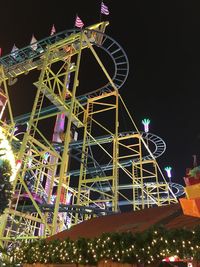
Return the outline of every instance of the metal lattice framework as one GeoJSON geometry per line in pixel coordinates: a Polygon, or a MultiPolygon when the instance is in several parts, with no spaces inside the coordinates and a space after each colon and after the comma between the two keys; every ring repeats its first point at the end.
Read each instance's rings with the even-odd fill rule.
{"type": "Polygon", "coordinates": [[[15,240],[41,238],[51,235],[94,216],[104,215],[120,211],[125,207],[131,210],[136,210],[154,205],[160,206],[178,202],[176,196],[183,193],[182,187],[176,184],[168,185],[155,159],[163,154],[166,147],[164,141],[156,135],[149,133],[139,132],[134,124],[134,130],[130,132],[119,132],[120,123],[119,102],[123,102],[119,93],[118,89],[122,87],[128,75],[129,65],[127,57],[124,51],[118,43],[104,33],[108,22],[102,22],[82,30],[74,29],[62,32],[35,43],[36,49],[31,46],[26,47],[1,58],[0,59],[0,74],[1,88],[6,98],[6,123],[3,116],[1,120],[1,125],[15,152],[16,161],[21,164],[13,183],[14,191],[10,206],[1,217],[0,224],[0,241],[2,246],[7,246],[15,240]],[[37,89],[34,102],[29,113],[19,116],[14,115],[10,93],[10,85],[14,84],[19,76],[27,74],[35,69],[39,70],[39,79],[33,84],[37,89]],[[107,80],[106,85],[83,95],[78,94],[79,74],[82,62],[81,57],[85,50],[89,51],[107,80]],[[98,54],[98,49],[105,51],[111,59],[114,71],[112,75],[107,71],[98,54]],[[27,128],[22,135],[16,134],[16,128],[26,124],[27,128]],[[49,132],[53,134],[53,139],[49,139],[49,132]],[[48,131],[44,128],[48,125],[48,131]],[[78,132],[79,138],[75,138],[78,132]]]}

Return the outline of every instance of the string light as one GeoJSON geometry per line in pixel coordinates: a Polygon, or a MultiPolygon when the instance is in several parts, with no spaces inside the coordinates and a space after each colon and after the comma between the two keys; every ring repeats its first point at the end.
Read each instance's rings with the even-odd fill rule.
{"type": "Polygon", "coordinates": [[[137,233],[137,235],[130,233],[116,233],[104,234],[101,239],[88,240],[83,238],[79,239],[75,242],[69,240],[61,242],[49,241],[47,244],[45,240],[35,242],[21,246],[15,250],[14,258],[19,262],[27,263],[32,262],[44,262],[49,264],[54,263],[70,263],[95,265],[102,260],[105,262],[110,261],[138,264],[136,263],[149,264],[156,262],[154,261],[170,258],[180,257],[184,260],[189,260],[190,262],[196,257],[200,257],[199,242],[200,244],[200,228],[197,232],[196,236],[194,236],[192,231],[182,229],[181,231],[169,230],[159,227],[156,234],[156,239],[154,230],[147,230],[149,232],[137,233]],[[171,236],[176,236],[176,239],[172,239],[171,236]],[[182,238],[187,235],[187,239],[182,238]],[[188,258],[189,253],[192,255],[188,258]]]}
{"type": "Polygon", "coordinates": [[[0,143],[1,159],[4,160],[8,160],[11,166],[12,171],[12,175],[10,177],[10,182],[12,182],[15,178],[16,173],[17,171],[17,167],[15,159],[14,154],[8,141],[5,135],[4,135],[2,127],[0,127],[0,138],[1,142],[0,143]]]}

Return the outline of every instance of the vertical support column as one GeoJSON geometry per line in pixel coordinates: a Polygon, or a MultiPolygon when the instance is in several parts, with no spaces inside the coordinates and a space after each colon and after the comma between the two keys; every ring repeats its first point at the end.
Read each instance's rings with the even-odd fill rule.
{"type": "Polygon", "coordinates": [[[62,162],[60,168],[59,181],[57,189],[57,195],[54,210],[53,222],[52,227],[52,234],[55,234],[57,230],[57,221],[58,217],[59,209],[60,198],[62,185],[64,177],[68,174],[66,174],[68,168],[69,158],[69,149],[70,137],[70,133],[72,122],[72,118],[75,102],[76,95],[76,91],[78,84],[78,79],[80,63],[81,58],[82,42],[82,38],[83,32],[80,36],[80,40],[79,45],[80,43],[79,51],[77,57],[76,68],[72,92],[72,96],[70,106],[68,118],[67,128],[64,140],[64,148],[62,156],[62,162]]]}
{"type": "Polygon", "coordinates": [[[144,189],[143,191],[144,185],[143,170],[143,164],[142,151],[142,147],[141,140],[140,138],[138,139],[139,143],[139,162],[140,160],[139,167],[139,173],[141,189],[141,195],[142,209],[146,208],[145,207],[144,198],[144,189]]]}
{"type": "Polygon", "coordinates": [[[134,165],[134,161],[131,166],[132,168],[132,180],[133,178],[132,185],[132,197],[133,203],[132,202],[133,207],[134,212],[135,211],[140,208],[138,208],[138,203],[135,202],[138,201],[139,201],[138,194],[138,186],[136,186],[138,183],[139,182],[135,180],[137,180],[137,174],[138,170],[135,164],[134,165]]]}
{"type": "MultiPolygon", "coordinates": [[[[43,65],[40,75],[39,80],[39,86],[37,90],[36,96],[34,102],[32,110],[28,124],[28,126],[23,138],[23,139],[18,156],[18,160],[20,160],[22,161],[24,156],[25,150],[26,149],[29,137],[31,134],[31,130],[35,128],[34,123],[37,123],[37,119],[36,121],[35,119],[37,112],[38,102],[40,102],[40,98],[42,86],[42,82],[45,74],[46,69],[48,65],[49,53],[49,48],[46,53],[45,53],[43,65]]],[[[13,189],[14,191],[18,180],[18,175],[17,175],[13,185],[13,189]]],[[[20,175],[20,171],[18,171],[19,176],[20,175]]],[[[39,104],[42,105],[42,103],[39,104]]]]}
{"type": "Polygon", "coordinates": [[[160,206],[161,206],[160,191],[160,185],[158,179],[158,175],[157,166],[155,161],[153,161],[153,166],[154,168],[156,181],[155,182],[156,186],[157,198],[157,205],[160,206]]]}
{"type": "Polygon", "coordinates": [[[0,66],[0,76],[2,77],[2,81],[5,93],[7,100],[8,111],[9,115],[8,113],[9,116],[10,124],[14,126],[14,122],[12,110],[10,100],[7,86],[5,73],[4,72],[3,66],[0,66]]]}
{"type": "Polygon", "coordinates": [[[113,211],[117,212],[118,210],[119,192],[118,188],[119,186],[119,182],[118,163],[119,151],[118,136],[119,120],[118,116],[119,117],[118,111],[119,97],[118,91],[116,89],[115,94],[116,100],[115,119],[115,131],[113,141],[113,186],[114,198],[112,208],[113,211]]]}
{"type": "MultiPolygon", "coordinates": [[[[30,137],[31,133],[31,129],[34,128],[34,120],[36,116],[36,113],[38,104],[38,100],[41,92],[41,88],[38,88],[34,102],[33,108],[31,113],[30,118],[28,125],[29,125],[25,134],[24,135],[20,149],[18,153],[17,158],[18,160],[23,161],[25,156],[25,151],[27,147],[28,141],[30,137]]],[[[29,196],[33,204],[37,211],[40,215],[43,221],[44,221],[42,214],[37,206],[24,181],[23,178],[26,171],[26,167],[24,163],[21,169],[20,167],[13,182],[13,192],[15,192],[18,181],[20,181],[25,189],[25,190],[29,192],[29,196]]],[[[12,226],[12,223],[9,227],[8,222],[9,214],[14,214],[13,212],[13,208],[10,206],[6,211],[6,215],[3,215],[2,220],[0,232],[0,238],[5,236],[6,234],[7,241],[4,242],[9,242],[9,237],[12,232],[10,230],[12,226]],[[10,228],[5,232],[6,227],[10,228]]],[[[47,48],[47,51],[44,56],[44,58],[42,70],[40,74],[40,82],[42,82],[48,62],[49,56],[49,51],[47,48]]],[[[7,96],[8,97],[8,106],[11,123],[9,124],[14,126],[14,121],[10,104],[9,97],[7,96]]],[[[8,92],[6,84],[6,79],[4,76],[4,84],[6,95],[9,95],[8,94],[8,92]]]]}
{"type": "MultiPolygon", "coordinates": [[[[86,110],[84,114],[84,121],[83,119],[84,127],[83,139],[82,150],[80,166],[79,181],[78,186],[77,201],[77,205],[85,205],[85,201],[87,198],[87,193],[85,192],[82,191],[86,189],[81,188],[84,181],[86,178],[86,159],[88,151],[88,146],[87,142],[89,137],[87,130],[88,128],[88,124],[92,125],[91,124],[91,118],[89,117],[89,113],[90,99],[88,99],[87,106],[86,110]],[[84,200],[81,201],[81,194],[84,199],[84,200]],[[84,201],[84,203],[81,202],[84,201]]],[[[79,216],[80,215],[76,214],[74,223],[77,224],[78,224],[79,216]]]]}

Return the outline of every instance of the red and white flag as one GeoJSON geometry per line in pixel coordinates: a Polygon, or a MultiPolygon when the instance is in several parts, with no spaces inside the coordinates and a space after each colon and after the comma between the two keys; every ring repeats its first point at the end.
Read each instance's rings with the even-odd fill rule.
{"type": "Polygon", "coordinates": [[[109,15],[109,11],[107,6],[103,3],[103,0],[101,3],[101,13],[105,15],[109,15]]]}
{"type": "Polygon", "coordinates": [[[75,25],[76,27],[81,28],[85,25],[84,24],[82,20],[81,21],[80,17],[76,16],[75,25]]]}
{"type": "Polygon", "coordinates": [[[34,35],[33,34],[30,42],[30,45],[33,50],[37,50],[37,41],[34,35]]]}
{"type": "Polygon", "coordinates": [[[52,26],[50,35],[54,35],[56,32],[56,30],[54,24],[52,26]]]}

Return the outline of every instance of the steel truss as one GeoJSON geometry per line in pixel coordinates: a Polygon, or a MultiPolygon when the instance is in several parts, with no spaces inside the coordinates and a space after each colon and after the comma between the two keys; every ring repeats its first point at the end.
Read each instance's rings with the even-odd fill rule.
{"type": "Polygon", "coordinates": [[[37,42],[38,49],[34,52],[29,46],[20,50],[17,55],[11,54],[0,59],[0,79],[2,88],[7,100],[7,123],[1,118],[1,124],[8,139],[12,145],[15,152],[16,161],[21,164],[13,184],[13,197],[9,207],[1,217],[0,224],[0,245],[5,246],[12,244],[13,240],[44,238],[92,217],[122,211],[126,208],[133,210],[143,209],[154,205],[161,206],[177,202],[177,196],[180,192],[174,193],[162,174],[156,161],[157,157],[164,153],[165,145],[162,139],[152,134],[139,132],[136,127],[131,132],[123,133],[119,132],[120,123],[119,104],[121,97],[118,90],[123,86],[128,74],[129,64],[125,53],[118,43],[104,33],[108,22],[103,22],[87,28],[82,31],[75,29],[64,32],[37,42]],[[18,76],[28,73],[35,69],[40,71],[39,78],[34,84],[37,90],[31,112],[17,117],[13,113],[12,102],[10,98],[9,85],[15,82],[18,76]],[[81,64],[81,58],[85,50],[89,50],[107,79],[106,85],[89,93],[78,95],[79,75],[81,64]],[[102,49],[110,56],[114,66],[114,72],[113,77],[109,74],[97,53],[98,48],[102,49]],[[55,118],[60,118],[64,124],[64,128],[56,133],[59,138],[59,142],[52,142],[48,135],[50,131],[53,135],[55,118]],[[28,127],[20,139],[15,133],[16,127],[27,123],[28,127]],[[74,137],[75,131],[80,135],[78,141],[74,137]],[[152,153],[148,143],[155,145],[152,153]],[[45,128],[48,124],[48,133],[45,128]]]}

